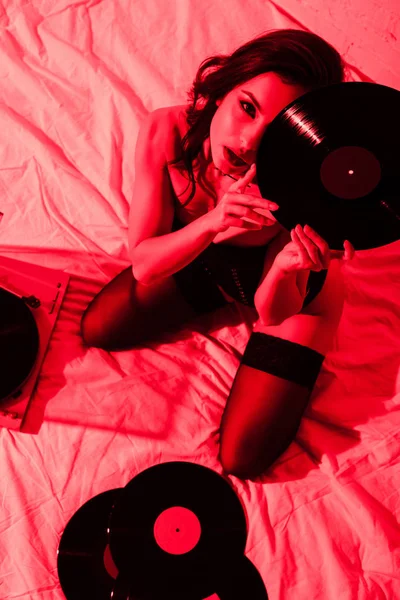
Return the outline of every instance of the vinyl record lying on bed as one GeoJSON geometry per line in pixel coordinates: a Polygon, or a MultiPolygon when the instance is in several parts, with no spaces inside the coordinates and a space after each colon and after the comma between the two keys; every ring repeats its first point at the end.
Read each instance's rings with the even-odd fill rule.
{"type": "Polygon", "coordinates": [[[92,598],[98,600],[108,600],[112,597],[116,600],[124,597],[123,590],[125,586],[112,559],[108,546],[107,525],[109,514],[115,501],[121,492],[122,488],[117,488],[102,493],[90,499],[76,511],[66,526],[62,535],[58,549],[57,566],[58,574],[62,589],[67,600],[87,600],[92,598]]]}
{"type": "Polygon", "coordinates": [[[18,297],[0,287],[0,346],[1,356],[0,399],[0,403],[6,403],[15,394],[28,378],[34,368],[39,349],[39,334],[35,319],[29,307],[18,297]]]}
{"type": "Polygon", "coordinates": [[[342,250],[344,240],[349,240],[357,250],[379,247],[400,239],[400,122],[398,116],[400,109],[400,91],[378,84],[359,82],[346,82],[328,86],[306,93],[284,108],[269,125],[261,141],[257,155],[257,181],[262,196],[279,204],[280,208],[272,214],[288,231],[298,224],[307,224],[326,240],[331,249],[342,250]]]}
{"type": "Polygon", "coordinates": [[[176,461],[157,465],[143,471],[131,480],[123,490],[112,509],[109,524],[109,541],[111,554],[120,573],[130,575],[131,593],[133,598],[149,597],[176,600],[206,598],[216,592],[216,587],[221,571],[227,573],[232,562],[244,554],[247,535],[247,527],[245,514],[239,499],[227,481],[211,469],[192,463],[176,461]]]}

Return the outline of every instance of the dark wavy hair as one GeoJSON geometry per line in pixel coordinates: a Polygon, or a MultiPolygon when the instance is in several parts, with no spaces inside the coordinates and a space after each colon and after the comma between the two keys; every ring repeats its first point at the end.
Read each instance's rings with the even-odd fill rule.
{"type": "MultiPolygon", "coordinates": [[[[196,190],[196,183],[193,171],[193,166],[202,148],[204,142],[210,134],[210,125],[217,108],[216,102],[242,83],[267,72],[275,72],[286,85],[302,85],[307,91],[344,81],[346,77],[346,69],[344,61],[334,47],[314,33],[293,29],[279,29],[263,34],[236,49],[231,55],[217,55],[209,57],[201,63],[188,95],[189,103],[185,113],[189,128],[182,140],[181,155],[167,163],[187,172],[193,189],[184,207],[193,197],[196,190]]],[[[199,172],[198,183],[212,192],[204,178],[204,173],[199,172]]]]}

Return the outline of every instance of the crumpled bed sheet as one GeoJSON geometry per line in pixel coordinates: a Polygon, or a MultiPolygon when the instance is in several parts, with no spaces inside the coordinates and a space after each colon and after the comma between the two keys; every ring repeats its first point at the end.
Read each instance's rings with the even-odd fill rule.
{"type": "MultiPolygon", "coordinates": [[[[33,0],[29,3],[5,2],[0,9],[0,212],[0,252],[5,256],[66,271],[72,277],[49,346],[23,433],[1,429],[0,596],[3,600],[61,600],[63,596],[57,574],[57,547],[66,523],[84,502],[103,491],[121,487],[146,467],[173,460],[191,461],[222,473],[217,457],[219,421],[255,317],[253,310],[235,305],[194,321],[175,335],[164,336],[159,342],[126,352],[112,353],[83,346],[78,330],[83,310],[103,285],[128,265],[127,219],[133,191],[135,142],[141,119],[154,108],[183,103],[199,63],[212,53],[229,51],[262,31],[278,27],[297,27],[298,23],[274,3],[255,0],[250,4],[231,0],[228,11],[221,0],[190,2],[33,0]]],[[[295,442],[257,483],[229,478],[246,511],[249,529],[245,554],[261,573],[271,600],[392,600],[400,597],[399,510],[400,505],[399,284],[399,242],[378,249],[361,252],[345,268],[346,303],[334,346],[325,361],[295,442]]]]}

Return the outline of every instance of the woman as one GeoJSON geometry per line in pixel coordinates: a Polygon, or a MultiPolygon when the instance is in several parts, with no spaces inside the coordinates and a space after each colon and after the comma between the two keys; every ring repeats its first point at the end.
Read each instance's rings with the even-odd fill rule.
{"type": "MultiPolygon", "coordinates": [[[[190,94],[191,105],[157,109],[144,120],[138,136],[135,160],[135,190],[130,212],[128,238],[132,266],[123,271],[96,296],[84,313],[81,328],[85,344],[112,350],[127,349],[155,338],[163,331],[176,329],[197,315],[220,307],[235,300],[256,308],[259,318],[249,343],[254,352],[254,340],[281,340],[322,357],[328,350],[340,317],[343,298],[340,271],[337,258],[344,253],[332,253],[325,242],[312,229],[298,227],[289,234],[273,217],[274,204],[262,198],[257,187],[254,162],[259,144],[266,127],[284,107],[307,91],[344,80],[344,67],[339,53],[318,36],[300,30],[278,30],[259,37],[241,47],[230,56],[211,57],[200,66],[190,94]]],[[[225,471],[243,477],[260,474],[292,441],[310,394],[310,382],[294,381],[287,368],[277,376],[267,367],[252,358],[246,348],[247,365],[242,361],[233,385],[222,420],[220,458],[225,471]],[[296,405],[288,399],[296,395],[296,405]],[[247,400],[251,386],[251,403],[247,400]],[[271,434],[279,428],[279,436],[271,434]]],[[[346,242],[344,258],[350,258],[355,250],[346,242]]],[[[258,346],[257,357],[264,355],[258,346]]]]}

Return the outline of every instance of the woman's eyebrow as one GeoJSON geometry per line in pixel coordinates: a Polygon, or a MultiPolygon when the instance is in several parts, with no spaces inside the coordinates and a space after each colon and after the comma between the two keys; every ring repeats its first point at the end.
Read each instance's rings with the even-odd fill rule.
{"type": "Polygon", "coordinates": [[[241,91],[247,95],[251,98],[253,102],[260,112],[262,112],[261,106],[260,105],[258,101],[252,93],[252,92],[242,89],[241,91]]]}

